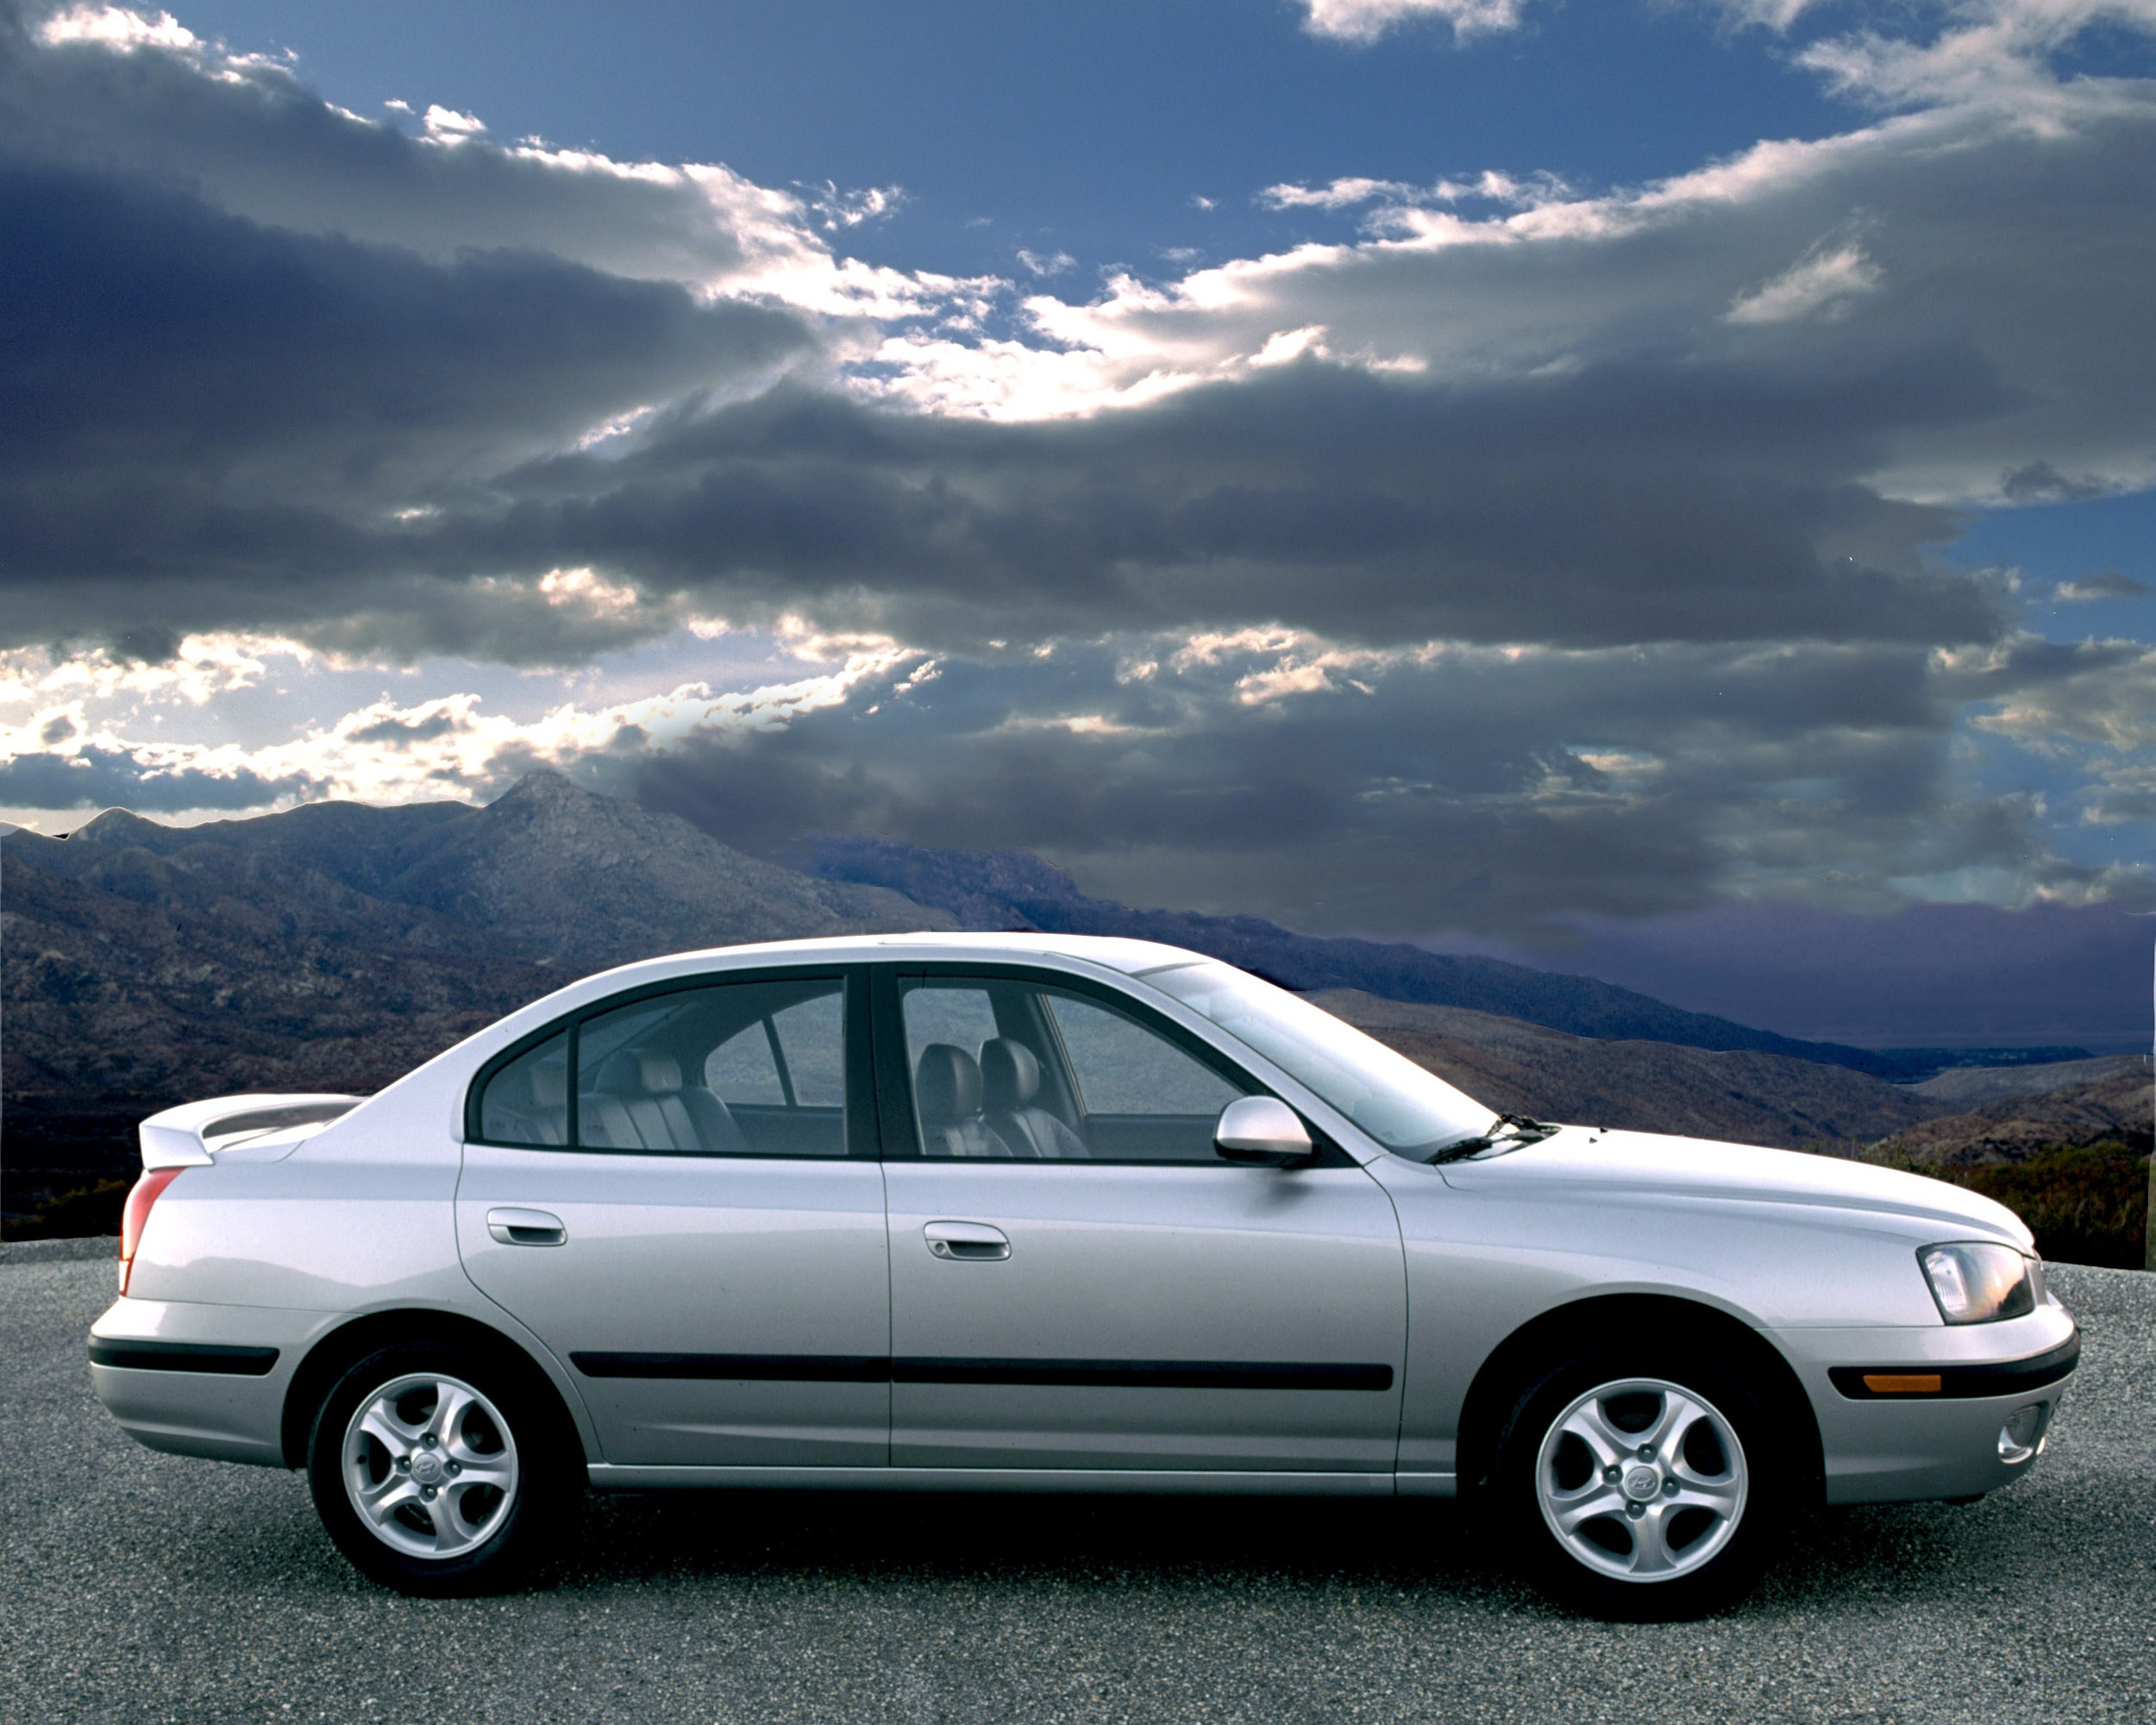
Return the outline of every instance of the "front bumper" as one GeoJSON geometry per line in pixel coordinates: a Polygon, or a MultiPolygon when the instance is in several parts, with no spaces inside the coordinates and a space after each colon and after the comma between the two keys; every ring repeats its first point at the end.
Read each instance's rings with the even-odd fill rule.
{"type": "Polygon", "coordinates": [[[1971,1497],[1995,1490],[2023,1477],[2039,1452],[2078,1356],[2078,1333],[2064,1308],[2049,1303],[2027,1317],[1990,1325],[1886,1329],[1783,1331],[1776,1336],[1802,1381],[1817,1416],[1825,1463],[1827,1502],[1851,1504],[1971,1497]]]}

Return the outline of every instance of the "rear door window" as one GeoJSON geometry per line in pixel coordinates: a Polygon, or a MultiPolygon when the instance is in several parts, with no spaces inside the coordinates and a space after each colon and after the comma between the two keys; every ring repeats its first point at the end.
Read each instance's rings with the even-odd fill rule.
{"type": "Polygon", "coordinates": [[[479,1140],[503,1145],[677,1155],[842,1157],[847,1154],[848,984],[842,975],[746,980],[671,989],[594,1010],[486,1076],[475,1113],[479,1140]]]}

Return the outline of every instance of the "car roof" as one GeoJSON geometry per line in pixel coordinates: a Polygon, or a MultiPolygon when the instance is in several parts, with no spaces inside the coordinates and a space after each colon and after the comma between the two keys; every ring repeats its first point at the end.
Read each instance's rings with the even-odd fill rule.
{"type": "Polygon", "coordinates": [[[637,961],[610,974],[618,977],[649,966],[673,971],[686,963],[718,960],[731,965],[763,960],[797,963],[833,958],[856,963],[893,955],[897,949],[924,960],[1040,957],[1058,957],[1089,963],[1132,975],[1166,965],[1206,961],[1206,955],[1157,942],[1124,938],[1028,932],[915,932],[878,935],[856,935],[746,944],[688,951],[637,961]]]}

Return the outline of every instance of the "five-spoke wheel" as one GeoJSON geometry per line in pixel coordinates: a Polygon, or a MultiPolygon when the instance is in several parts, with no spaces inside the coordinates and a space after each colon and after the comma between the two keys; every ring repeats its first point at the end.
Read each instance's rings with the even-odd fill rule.
{"type": "Polygon", "coordinates": [[[1498,1503],[1538,1577],[1564,1600],[1600,1615],[1635,1618],[1691,1616],[1729,1603],[1750,1585],[1768,1551],[1774,1526],[1797,1494],[1789,1470],[1802,1446],[1780,1443],[1764,1408],[1748,1384],[1701,1351],[1597,1348],[1555,1366],[1522,1392],[1506,1425],[1493,1477],[1498,1503]]]}
{"type": "Polygon", "coordinates": [[[421,1558],[450,1558],[479,1546],[499,1529],[513,1506],[518,1486],[517,1454],[506,1420],[490,1401],[472,1385],[448,1374],[418,1373],[396,1378],[364,1400],[348,1421],[342,1446],[345,1487],[351,1502],[374,1535],[398,1552],[421,1558]]]}
{"type": "Polygon", "coordinates": [[[1727,1419],[1707,1399],[1658,1378],[1626,1378],[1594,1387],[1574,1399],[1549,1427],[1536,1461],[1536,1495],[1545,1521],[1577,1561],[1622,1579],[1645,1582],[1683,1574],[1708,1562],[1727,1542],[1739,1525],[1746,1502],[1746,1468],[1743,1448],[1727,1419]]]}
{"type": "Polygon", "coordinates": [[[573,1529],[581,1491],[581,1459],[558,1404],[534,1372],[489,1354],[448,1344],[404,1342],[383,1348],[357,1361],[327,1394],[317,1415],[308,1458],[317,1512],[337,1544],[363,1572],[405,1591],[436,1594],[488,1590],[515,1584],[534,1562],[562,1545],[573,1529]]]}

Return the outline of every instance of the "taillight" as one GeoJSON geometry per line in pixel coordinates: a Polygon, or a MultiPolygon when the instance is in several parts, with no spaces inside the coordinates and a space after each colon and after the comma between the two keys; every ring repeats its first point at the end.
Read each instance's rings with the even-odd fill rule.
{"type": "Polygon", "coordinates": [[[123,1211],[118,1256],[118,1291],[122,1296],[127,1294],[132,1265],[150,1211],[157,1198],[185,1170],[176,1167],[146,1171],[130,1190],[123,1211]]]}

